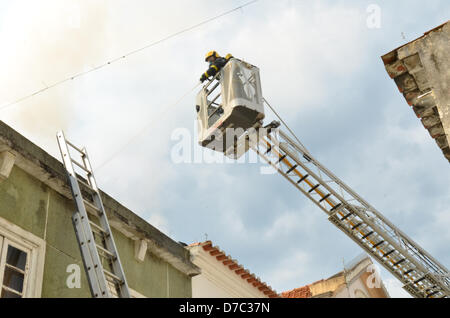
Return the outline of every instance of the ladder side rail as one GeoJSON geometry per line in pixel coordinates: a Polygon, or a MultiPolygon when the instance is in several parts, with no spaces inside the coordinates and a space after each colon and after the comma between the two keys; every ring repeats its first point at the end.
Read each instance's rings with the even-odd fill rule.
{"type": "MultiPolygon", "coordinates": [[[[277,145],[273,145],[270,147],[277,147],[284,152],[300,166],[306,170],[310,175],[331,193],[342,202],[347,210],[351,210],[353,214],[357,215],[366,225],[370,226],[372,230],[376,231],[378,235],[385,238],[392,246],[399,255],[404,258],[403,261],[405,260],[412,261],[416,268],[422,269],[422,273],[425,277],[428,271],[419,263],[411,258],[409,253],[405,252],[405,250],[393,241],[389,235],[386,235],[386,231],[385,231],[369,220],[369,218],[356,207],[354,207],[346,202],[344,198],[343,198],[338,194],[325,182],[318,176],[314,172],[307,168],[304,164],[300,162],[299,158],[293,154],[281,143],[277,145]]],[[[384,265],[382,266],[389,268],[389,271],[394,273],[396,277],[400,277],[396,270],[386,265],[382,257],[380,259],[380,255],[376,255],[378,260],[384,265]]],[[[305,194],[307,192],[297,186],[294,181],[289,178],[286,173],[282,172],[278,167],[274,167],[279,172],[305,194]]],[[[357,238],[351,235],[352,239],[356,241],[373,255],[372,249],[366,245],[362,243],[360,238],[357,238]]],[[[330,215],[330,212],[324,208],[308,193],[308,197],[319,206],[328,214],[330,215]]],[[[274,166],[265,156],[262,156],[264,160],[270,163],[274,166]]],[[[349,233],[348,226],[344,226],[345,232],[349,233]]],[[[308,161],[312,161],[313,158],[308,154],[308,161]]],[[[406,283],[411,283],[407,280],[403,279],[401,280],[406,283]]],[[[259,151],[256,152],[261,156],[263,154],[259,151]]],[[[398,254],[396,260],[400,259],[398,254]]],[[[334,219],[339,220],[339,217],[334,219]]]]}
{"type": "Polygon", "coordinates": [[[95,268],[94,260],[93,259],[92,254],[87,244],[82,243],[87,241],[87,235],[81,223],[81,215],[78,211],[73,214],[72,219],[73,224],[77,235],[76,235],[81,251],[82,249],[84,267],[86,272],[89,277],[89,284],[91,292],[94,297],[99,297],[99,295],[103,295],[102,291],[100,287],[101,283],[98,277],[95,272],[89,269],[95,268]]]}
{"type": "Polygon", "coordinates": [[[373,221],[387,233],[392,233],[392,237],[400,244],[419,258],[420,262],[430,270],[434,272],[439,276],[447,277],[446,284],[449,291],[450,291],[450,285],[448,280],[449,274],[448,270],[403,232],[388,220],[378,211],[362,198],[329,170],[314,159],[310,154],[305,152],[301,147],[288,136],[284,132],[280,131],[280,136],[298,151],[303,155],[306,154],[311,159],[310,162],[337,184],[344,191],[363,205],[366,209],[366,211],[370,211],[375,216],[371,217],[373,221]]]}
{"type": "Polygon", "coordinates": [[[106,246],[109,251],[115,251],[115,259],[111,261],[114,272],[122,281],[122,285],[119,286],[120,294],[121,298],[129,298],[131,297],[128,284],[126,278],[120,259],[117,248],[112,235],[112,232],[101,197],[93,172],[88,155],[87,150],[84,148],[82,148],[83,154],[82,159],[84,164],[89,171],[88,178],[89,183],[94,190],[96,195],[93,196],[94,204],[101,212],[99,219],[102,228],[111,234],[105,237],[105,242],[106,246]]]}
{"type": "MultiPolygon", "coordinates": [[[[329,221],[332,223],[338,228],[345,232],[347,235],[349,237],[370,255],[375,258],[378,262],[380,264],[389,272],[393,275],[406,286],[409,286],[411,283],[411,281],[406,280],[402,274],[398,271],[393,271],[391,265],[384,259],[379,257],[376,252],[374,252],[365,245],[362,240],[361,240],[356,237],[344,227],[342,225],[337,217],[334,215],[329,218],[329,221]]],[[[410,288],[406,291],[412,296],[418,298],[424,298],[426,293],[427,292],[423,292],[424,288],[420,291],[416,288],[410,288]]]]}
{"type": "MultiPolygon", "coordinates": [[[[378,218],[379,212],[371,210],[364,210],[370,219],[379,226],[387,233],[397,240],[398,244],[409,251],[412,255],[425,265],[430,271],[439,276],[448,277],[448,273],[444,272],[446,271],[445,267],[432,257],[416,243],[411,240],[406,234],[397,228],[383,222],[385,219],[378,218]],[[368,212],[372,213],[372,216],[368,215],[368,212]]],[[[450,286],[449,282],[445,283],[450,286]]]]}
{"type": "Polygon", "coordinates": [[[90,280],[91,288],[94,292],[93,297],[110,297],[110,292],[106,282],[106,278],[101,265],[101,260],[96,249],[95,243],[95,239],[92,233],[86,209],[84,205],[80,189],[65,138],[63,132],[58,132],[57,137],[59,147],[63,158],[63,162],[67,172],[72,194],[76,204],[77,211],[74,215],[73,220],[81,225],[76,227],[77,231],[80,235],[80,244],[83,254],[83,259],[86,263],[87,270],[90,280]],[[77,221],[76,219],[77,212],[79,214],[79,218],[77,221]],[[87,233],[81,228],[89,229],[87,233]],[[98,286],[94,286],[97,281],[98,286]]]}

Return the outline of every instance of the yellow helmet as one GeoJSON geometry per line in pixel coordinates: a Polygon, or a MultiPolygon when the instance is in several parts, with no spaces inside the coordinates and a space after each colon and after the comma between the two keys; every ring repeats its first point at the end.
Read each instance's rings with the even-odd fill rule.
{"type": "Polygon", "coordinates": [[[220,56],[216,51],[211,51],[207,53],[205,57],[205,63],[209,57],[214,56],[217,58],[221,57],[220,56]]]}

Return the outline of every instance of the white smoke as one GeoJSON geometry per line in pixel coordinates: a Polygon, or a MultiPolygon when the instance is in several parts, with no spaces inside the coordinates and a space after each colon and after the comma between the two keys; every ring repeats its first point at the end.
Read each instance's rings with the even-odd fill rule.
{"type": "MultiPolygon", "coordinates": [[[[89,69],[98,63],[105,54],[105,27],[107,16],[105,1],[49,0],[30,1],[21,0],[10,3],[2,14],[0,33],[0,41],[2,48],[0,55],[0,66],[2,70],[0,77],[0,105],[5,105],[31,93],[45,88],[73,75],[89,69]]],[[[74,81],[69,81],[13,106],[0,110],[0,119],[11,125],[21,133],[33,140],[39,139],[41,143],[54,146],[56,130],[67,129],[70,117],[75,113],[72,97],[74,93],[74,81]]]]}

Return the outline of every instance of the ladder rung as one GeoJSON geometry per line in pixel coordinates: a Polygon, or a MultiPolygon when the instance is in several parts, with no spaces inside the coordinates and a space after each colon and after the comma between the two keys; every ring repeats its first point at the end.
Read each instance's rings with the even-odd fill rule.
{"type": "Polygon", "coordinates": [[[345,220],[353,214],[355,213],[351,212],[349,213],[342,218],[341,221],[344,221],[345,220]]]}
{"type": "Polygon", "coordinates": [[[67,140],[65,140],[66,143],[74,149],[76,150],[84,156],[85,155],[83,151],[73,144],[67,140]]]}
{"type": "Polygon", "coordinates": [[[357,228],[363,224],[362,222],[360,223],[359,223],[353,226],[352,229],[353,230],[357,229],[357,228]]]}
{"type": "Polygon", "coordinates": [[[415,281],[414,280],[414,284],[416,284],[420,282],[425,279],[427,278],[424,276],[423,277],[418,279],[415,281]]]}
{"type": "Polygon", "coordinates": [[[316,185],[309,190],[308,192],[310,193],[316,189],[321,185],[319,184],[316,185]]]}
{"type": "Polygon", "coordinates": [[[393,266],[396,266],[400,264],[406,260],[407,259],[402,259],[398,261],[393,264],[393,266]]]}
{"type": "Polygon", "coordinates": [[[330,194],[332,193],[329,193],[323,197],[319,200],[319,202],[323,202],[325,200],[332,195],[330,194]]]}
{"type": "Polygon", "coordinates": [[[439,293],[439,291],[435,291],[433,292],[429,294],[428,293],[426,297],[429,298],[434,295],[438,293],[439,293]]]}
{"type": "Polygon", "coordinates": [[[372,247],[375,248],[379,246],[385,242],[386,241],[382,240],[381,241],[373,245],[372,247]]]}
{"type": "Polygon", "coordinates": [[[297,184],[301,183],[303,181],[310,176],[307,174],[306,175],[301,178],[301,179],[297,181],[297,184]]]}
{"type": "Polygon", "coordinates": [[[85,199],[83,199],[83,201],[85,204],[86,205],[90,208],[96,211],[101,213],[102,212],[101,209],[100,209],[93,204],[91,203],[85,199]]]}
{"type": "Polygon", "coordinates": [[[105,270],[103,270],[106,275],[112,278],[121,284],[123,284],[124,283],[122,279],[114,274],[104,269],[105,270]]]}
{"type": "Polygon", "coordinates": [[[386,257],[396,251],[394,250],[392,250],[388,252],[384,254],[383,253],[383,257],[386,257]]]}
{"type": "Polygon", "coordinates": [[[284,155],[280,157],[278,161],[278,163],[279,163],[284,160],[287,156],[288,155],[284,155]]]}
{"type": "Polygon", "coordinates": [[[214,87],[209,90],[206,90],[208,95],[218,87],[219,84],[220,86],[220,81],[219,81],[213,86],[214,87]]]}
{"type": "Polygon", "coordinates": [[[89,174],[91,174],[91,171],[87,169],[84,165],[73,159],[70,160],[77,166],[89,174]]]}
{"type": "Polygon", "coordinates": [[[114,260],[117,259],[116,255],[114,254],[102,247],[97,244],[96,245],[97,249],[98,249],[105,254],[110,257],[114,260]]]}
{"type": "Polygon", "coordinates": [[[374,231],[370,231],[370,232],[363,236],[362,239],[364,239],[368,237],[369,236],[374,233],[374,231]]]}
{"type": "Polygon", "coordinates": [[[77,178],[77,181],[82,184],[89,189],[92,189],[90,190],[95,191],[92,187],[92,186],[87,183],[79,178],[77,178]]]}
{"type": "Polygon", "coordinates": [[[97,232],[98,232],[105,235],[109,235],[109,233],[101,227],[95,223],[91,221],[89,221],[90,224],[93,229],[93,230],[97,230],[97,232]]]}
{"type": "Polygon", "coordinates": [[[406,275],[412,272],[413,271],[415,270],[413,269],[411,269],[406,271],[402,274],[405,275],[406,275]]]}
{"type": "MultiPolygon", "coordinates": [[[[207,106],[207,109],[209,109],[209,107],[213,104],[217,105],[218,104],[214,102],[221,96],[221,93],[220,93],[215,97],[214,96],[213,100],[211,100],[207,106]]],[[[220,109],[223,107],[220,106],[214,110],[209,116],[210,117],[220,109]]]]}
{"type": "Polygon", "coordinates": [[[288,170],[287,170],[286,174],[288,174],[294,170],[299,166],[297,165],[295,165],[292,167],[288,170]]]}
{"type": "Polygon", "coordinates": [[[330,212],[332,212],[342,206],[342,203],[338,203],[337,205],[333,206],[330,210],[330,212]]]}
{"type": "Polygon", "coordinates": [[[267,152],[266,150],[265,154],[268,154],[270,151],[271,153],[272,147],[271,145],[269,148],[268,146],[267,152]]]}

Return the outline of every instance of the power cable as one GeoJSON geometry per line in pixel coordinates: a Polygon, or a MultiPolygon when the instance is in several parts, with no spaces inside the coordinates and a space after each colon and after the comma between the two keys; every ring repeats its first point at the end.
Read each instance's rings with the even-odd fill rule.
{"type": "MultiPolygon", "coordinates": [[[[137,133],[130,138],[129,137],[128,141],[119,148],[110,156],[102,163],[97,167],[94,169],[97,171],[103,167],[113,159],[127,147],[136,139],[145,132],[150,125],[155,121],[151,120],[137,133]]],[[[161,109],[163,110],[159,112],[159,113],[152,117],[158,119],[160,122],[162,117],[166,114],[168,110],[177,105],[187,96],[198,87],[201,83],[199,81],[194,87],[190,89],[182,96],[175,102],[161,109]]]]}
{"type": "Polygon", "coordinates": [[[305,152],[309,153],[309,152],[305,146],[301,142],[295,134],[289,127],[286,123],[275,110],[267,101],[264,97],[263,100],[272,111],[275,115],[283,124],[286,128],[296,140],[301,147],[305,150],[305,152]]]}
{"type": "Polygon", "coordinates": [[[60,85],[64,83],[98,70],[102,68],[112,64],[129,56],[137,53],[161,43],[179,35],[187,32],[208,23],[239,10],[256,2],[260,0],[253,0],[227,11],[223,13],[203,21],[194,25],[172,34],[166,37],[134,50],[93,68],[89,70],[81,72],[54,83],[30,94],[20,98],[12,102],[0,106],[0,111],[10,107],[30,98],[50,89],[60,85]]]}

